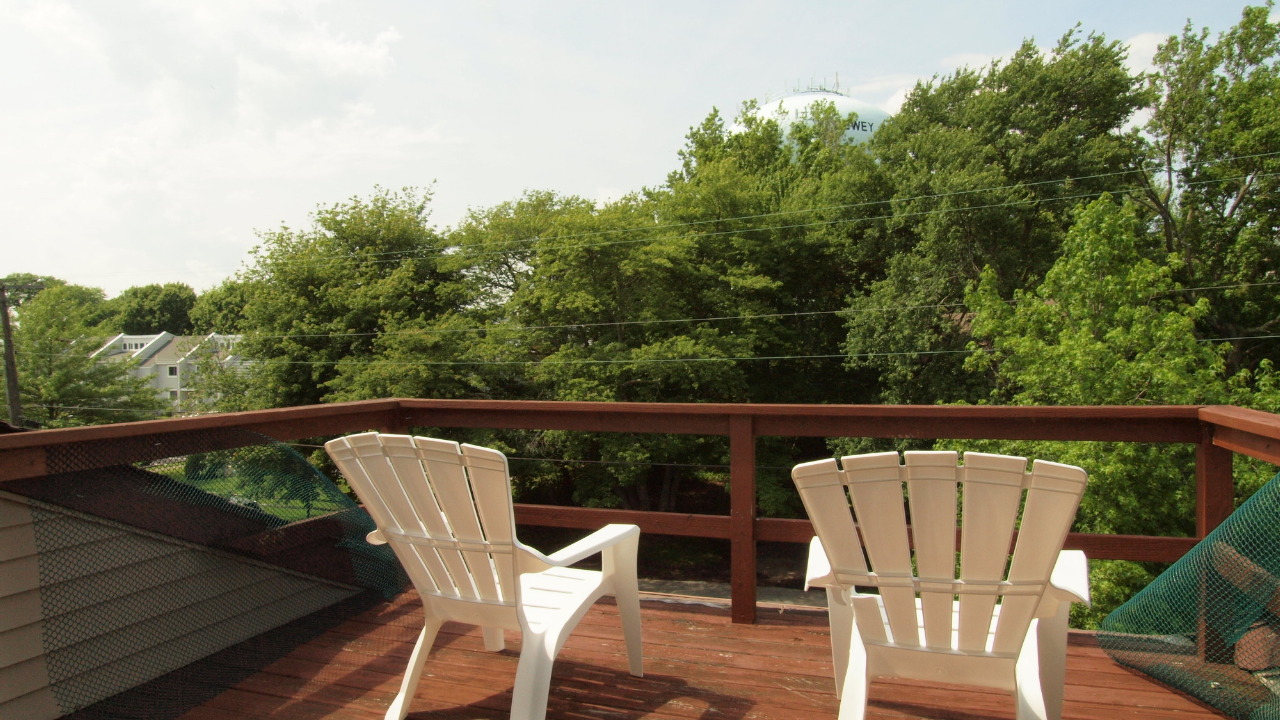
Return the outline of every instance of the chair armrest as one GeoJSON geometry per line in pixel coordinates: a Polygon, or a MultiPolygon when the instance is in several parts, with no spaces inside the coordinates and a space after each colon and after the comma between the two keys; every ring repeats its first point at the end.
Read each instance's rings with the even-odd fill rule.
{"type": "Polygon", "coordinates": [[[835,584],[835,578],[827,555],[819,537],[815,536],[811,540],[806,569],[804,590],[809,590],[810,588],[831,586],[835,584]]]}
{"type": "Polygon", "coordinates": [[[598,553],[627,539],[639,536],[640,528],[633,524],[610,524],[552,554],[543,556],[544,561],[551,566],[566,567],[598,553]]]}
{"type": "Polygon", "coordinates": [[[1082,550],[1062,550],[1049,579],[1050,591],[1064,600],[1091,605],[1087,559],[1082,550]]]}

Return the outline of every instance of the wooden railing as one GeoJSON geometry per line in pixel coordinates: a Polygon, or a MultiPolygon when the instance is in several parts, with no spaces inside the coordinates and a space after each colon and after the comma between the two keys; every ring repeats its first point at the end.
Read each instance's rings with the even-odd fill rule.
{"type": "Polygon", "coordinates": [[[371,430],[406,432],[417,427],[572,430],[577,431],[715,435],[729,438],[730,514],[706,515],[525,505],[516,506],[518,523],[571,528],[593,528],[607,522],[635,522],[645,533],[727,539],[731,548],[732,619],[736,622],[753,622],[756,608],[756,543],[762,541],[807,542],[813,533],[809,521],[757,517],[755,440],[761,436],[1043,440],[1187,443],[1196,445],[1196,536],[1189,538],[1071,534],[1067,546],[1084,550],[1092,558],[1173,562],[1232,512],[1234,492],[1231,461],[1237,452],[1280,465],[1280,416],[1228,406],[1091,407],[772,405],[609,403],[389,399],[0,435],[0,490],[6,481],[41,477],[59,471],[59,458],[91,446],[99,467],[157,459],[157,452],[173,453],[174,441],[157,450],[157,434],[198,437],[214,428],[242,428],[285,441],[371,430]]]}

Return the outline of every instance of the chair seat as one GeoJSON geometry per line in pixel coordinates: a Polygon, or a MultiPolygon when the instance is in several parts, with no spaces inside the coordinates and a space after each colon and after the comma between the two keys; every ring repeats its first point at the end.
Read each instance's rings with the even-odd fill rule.
{"type": "Polygon", "coordinates": [[[530,629],[540,631],[548,627],[564,625],[568,619],[579,613],[604,594],[604,577],[599,571],[557,567],[538,573],[526,573],[520,577],[522,601],[519,610],[530,629]]]}

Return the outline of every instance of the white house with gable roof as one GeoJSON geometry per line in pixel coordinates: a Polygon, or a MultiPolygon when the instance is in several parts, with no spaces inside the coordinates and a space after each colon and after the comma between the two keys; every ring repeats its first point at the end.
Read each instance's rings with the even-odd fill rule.
{"type": "Polygon", "coordinates": [[[112,360],[128,360],[134,363],[132,372],[135,376],[146,378],[159,395],[172,403],[175,411],[195,408],[183,408],[189,391],[188,383],[198,364],[212,361],[224,366],[238,366],[243,364],[243,358],[235,353],[235,347],[242,336],[213,333],[202,336],[176,336],[167,332],[151,335],[116,335],[90,356],[112,360]]]}

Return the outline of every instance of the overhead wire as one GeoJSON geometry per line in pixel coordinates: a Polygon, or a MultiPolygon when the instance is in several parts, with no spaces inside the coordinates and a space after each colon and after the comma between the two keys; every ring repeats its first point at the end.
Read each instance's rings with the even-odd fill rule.
{"type": "MultiPolygon", "coordinates": [[[[922,304],[781,313],[767,313],[685,318],[678,318],[536,325],[481,325],[466,327],[439,327],[368,332],[288,333],[252,333],[254,339],[290,339],[345,338],[413,335],[427,332],[445,334],[501,331],[517,333],[534,331],[702,323],[835,315],[851,315],[861,313],[888,313],[926,309],[942,310],[965,307],[963,303],[928,303],[922,304]]],[[[1179,288],[1163,292],[1162,296],[1204,291],[1277,286],[1280,280],[1179,288]]],[[[57,357],[67,355],[66,351],[50,353],[32,352],[15,348],[15,354],[37,357],[57,357]]],[[[1273,336],[1240,336],[1228,340],[1269,339],[1273,336]]],[[[1017,301],[1006,298],[1005,304],[1016,305],[1017,301]]],[[[334,362],[325,360],[321,364],[334,362]]]]}
{"type": "MultiPolygon", "coordinates": [[[[255,339],[299,339],[395,336],[420,334],[427,332],[442,334],[489,332],[527,332],[536,331],[702,323],[808,317],[830,315],[850,315],[864,313],[890,313],[917,310],[962,308],[964,303],[926,303],[871,307],[853,307],[844,309],[710,316],[687,318],[662,318],[654,319],[526,325],[491,324],[460,327],[436,327],[365,332],[285,333],[251,333],[255,339]]],[[[1162,293],[1167,294],[1280,285],[1280,280],[1256,282],[1244,282],[1236,284],[1179,288],[1162,293]]],[[[1014,304],[1014,300],[1004,300],[1009,304],[1014,304]]]]}
{"type": "MultiPolygon", "coordinates": [[[[989,187],[865,202],[645,226],[628,227],[556,236],[560,240],[685,228],[717,223],[734,222],[854,209],[895,202],[901,204],[1052,184],[1062,184],[1152,171],[1147,168],[1134,168],[1115,172],[989,187]]],[[[398,366],[437,365],[522,365],[546,363],[573,364],[776,361],[785,360],[846,359],[910,355],[917,356],[975,352],[968,349],[847,354],[694,358],[648,358],[496,361],[421,361],[414,363],[393,363],[398,366]]],[[[1042,202],[1059,202],[1097,197],[1107,193],[1131,192],[1139,188],[1114,188],[1049,198],[1029,198],[1006,202],[854,218],[843,218],[755,228],[728,230],[699,234],[708,237],[748,232],[799,229],[837,224],[1015,207],[1042,202]]],[[[502,329],[519,331],[650,324],[712,322],[871,312],[889,312],[917,309],[959,307],[958,303],[880,308],[848,308],[836,310],[670,319],[638,320],[534,326],[507,326],[502,329]]],[[[1279,173],[1250,173],[1242,175],[1185,182],[1187,187],[1255,178],[1276,177],[1279,173]]],[[[298,338],[372,335],[376,333],[304,334],[258,335],[263,338],[298,338]]],[[[1177,289],[1170,292],[1181,292],[1271,285],[1275,282],[1262,282],[1177,289]]],[[[1276,156],[1279,151],[1201,162],[1200,166],[1276,156]]],[[[557,246],[562,249],[643,242],[643,238],[638,240],[625,240],[557,246]]],[[[1200,340],[1205,343],[1260,339],[1274,339],[1278,336],[1262,335],[1200,340]]],[[[335,364],[335,361],[269,361],[258,361],[270,364],[335,364]]],[[[477,332],[494,329],[482,326],[473,328],[433,328],[434,331],[477,332]]],[[[403,255],[421,253],[419,249],[368,254],[363,257],[403,255]]],[[[115,411],[114,408],[69,407],[82,410],[115,411]]],[[[335,261],[352,257],[347,253],[327,258],[335,261]]],[[[385,360],[370,360],[367,364],[393,364],[385,360]]],[[[506,243],[537,242],[539,237],[506,243]]],[[[453,246],[462,250],[483,245],[453,246]]],[[[120,412],[137,412],[121,408],[120,412]]]]}
{"type": "MultiPolygon", "coordinates": [[[[1162,171],[1164,166],[1149,166],[1093,174],[960,190],[942,193],[932,193],[908,197],[866,201],[725,217],[664,223],[654,225],[630,227],[557,235],[557,239],[574,239],[620,233],[649,232],[728,222],[737,222],[813,213],[856,209],[895,202],[902,203],[944,199],[959,196],[1049,185],[1054,185],[1162,171]]],[[[1217,165],[1270,157],[1280,156],[1280,150],[1189,163],[1187,167],[1217,165]]],[[[367,257],[409,254],[415,250],[400,250],[381,253],[369,253],[367,257]]],[[[499,244],[531,243],[538,241],[539,236],[520,239],[503,241],[499,244]]],[[[1187,184],[1222,182],[1249,176],[1243,175],[1230,178],[1217,178],[1187,184]]],[[[455,245],[459,250],[474,247],[490,247],[491,244],[474,243],[470,245],[455,245]]],[[[1044,200],[1072,199],[1065,197],[1044,200]]],[[[1261,176],[1274,175],[1270,173],[1261,176]]]]}
{"type": "MultiPolygon", "coordinates": [[[[1153,172],[1158,168],[1131,168],[1112,172],[986,187],[844,204],[725,217],[596,230],[580,233],[562,233],[554,236],[554,240],[572,240],[610,235],[655,232],[729,222],[738,222],[862,208],[893,203],[902,204],[1050,185],[1054,185],[1153,172]]],[[[938,208],[906,213],[899,212],[853,218],[841,218],[803,223],[699,233],[699,237],[712,237],[750,232],[800,229],[837,224],[874,221],[895,218],[1022,206],[1044,202],[1060,202],[1098,197],[1104,194],[1128,193],[1143,189],[1138,187],[1118,187],[1108,189],[1049,198],[1030,198],[1002,203],[952,208],[938,208]]],[[[1251,178],[1273,177],[1280,173],[1247,173],[1229,177],[1189,181],[1184,184],[1189,187],[1251,178]]],[[[1280,155],[1279,151],[1191,163],[1189,167],[1223,164],[1280,155]]],[[[393,257],[422,253],[422,248],[361,254],[362,258],[389,257],[384,260],[373,260],[380,263],[399,262],[393,257]]],[[[583,243],[556,246],[557,250],[596,247],[644,242],[647,238],[596,243],[583,243]]],[[[296,262],[336,262],[352,258],[351,253],[340,253],[296,262]]],[[[531,245],[542,240],[541,235],[527,238],[502,241],[497,245],[531,245]]],[[[471,254],[472,258],[506,254],[510,250],[492,249],[487,252],[471,254]]],[[[449,245],[451,249],[492,248],[492,244],[449,245]]]]}

